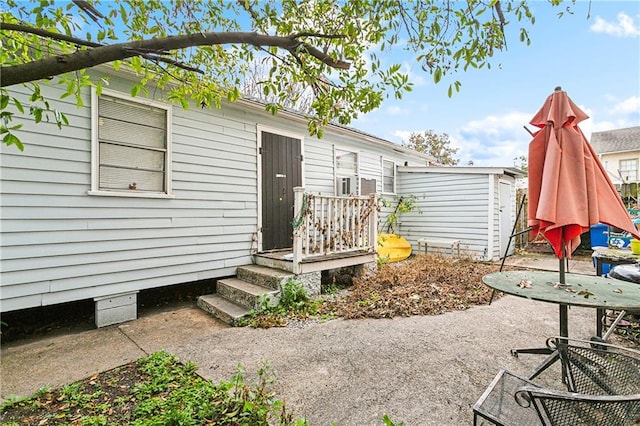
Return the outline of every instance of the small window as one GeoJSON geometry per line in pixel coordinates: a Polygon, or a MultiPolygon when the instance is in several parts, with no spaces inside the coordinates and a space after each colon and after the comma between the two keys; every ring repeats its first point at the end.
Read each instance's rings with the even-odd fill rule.
{"type": "Polygon", "coordinates": [[[638,181],[638,160],[634,159],[629,159],[625,160],[619,160],[619,171],[622,178],[624,179],[625,183],[630,183],[638,181]]]}
{"type": "Polygon", "coordinates": [[[395,187],[396,173],[395,162],[387,160],[383,160],[382,174],[383,176],[383,193],[391,193],[391,194],[395,193],[395,187]]]}
{"type": "Polygon", "coordinates": [[[353,194],[357,192],[356,179],[355,177],[338,177],[336,182],[337,186],[337,195],[344,195],[353,194]]]}
{"type": "Polygon", "coordinates": [[[336,151],[335,165],[336,185],[336,195],[341,195],[358,194],[358,154],[353,152],[344,152],[336,151]]]}
{"type": "Polygon", "coordinates": [[[98,97],[94,95],[92,159],[92,192],[102,195],[164,196],[170,195],[170,110],[167,106],[154,102],[142,102],[114,94],[103,94],[98,97]]]}

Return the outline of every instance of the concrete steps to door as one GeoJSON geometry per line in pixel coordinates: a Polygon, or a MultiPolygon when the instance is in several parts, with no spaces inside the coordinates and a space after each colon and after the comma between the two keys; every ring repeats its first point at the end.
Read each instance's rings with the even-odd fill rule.
{"type": "Polygon", "coordinates": [[[238,267],[237,272],[237,278],[264,287],[280,291],[282,287],[288,280],[297,278],[294,273],[274,267],[255,264],[238,267]]]}
{"type": "Polygon", "coordinates": [[[246,265],[237,268],[237,277],[221,279],[216,282],[216,294],[199,296],[197,304],[200,308],[226,323],[233,325],[240,319],[247,315],[252,311],[259,311],[267,307],[276,306],[279,301],[279,294],[283,284],[295,276],[292,273],[278,269],[256,265],[246,265]]]}
{"type": "Polygon", "coordinates": [[[228,300],[217,294],[201,295],[197,301],[197,306],[208,313],[226,323],[232,325],[250,312],[249,308],[239,305],[228,300]]]}
{"type": "Polygon", "coordinates": [[[217,281],[216,288],[217,294],[226,299],[238,304],[249,308],[253,310],[258,311],[266,307],[277,306],[279,290],[272,289],[261,285],[257,285],[239,278],[229,278],[217,281]]]}

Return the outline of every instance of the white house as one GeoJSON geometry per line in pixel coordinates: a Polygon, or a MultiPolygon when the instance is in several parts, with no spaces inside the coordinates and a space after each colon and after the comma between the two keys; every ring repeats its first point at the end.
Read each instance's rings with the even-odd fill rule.
{"type": "MultiPolygon", "coordinates": [[[[0,279],[0,310],[4,312],[91,298],[96,301],[96,321],[99,326],[134,318],[137,291],[239,274],[239,267],[257,263],[257,255],[289,250],[294,274],[314,273],[325,268],[365,263],[375,259],[376,209],[371,209],[369,193],[389,197],[412,194],[422,197],[422,214],[404,218],[400,230],[412,241],[422,237],[456,234],[471,255],[484,259],[495,259],[513,219],[513,169],[430,168],[432,158],[362,132],[330,124],[322,139],[308,136],[305,117],[287,111],[271,116],[259,102],[241,101],[212,111],[193,106],[188,110],[154,99],[128,96],[130,84],[118,74],[100,96],[86,88],[82,94],[84,106],[79,108],[69,98],[59,99],[66,89],[53,85],[42,88],[52,107],[65,113],[71,123],[60,130],[52,123],[35,124],[25,118],[19,135],[25,146],[24,152],[2,145],[0,149],[2,271],[0,279]]],[[[24,87],[13,87],[9,91],[29,107],[24,87]]]]}

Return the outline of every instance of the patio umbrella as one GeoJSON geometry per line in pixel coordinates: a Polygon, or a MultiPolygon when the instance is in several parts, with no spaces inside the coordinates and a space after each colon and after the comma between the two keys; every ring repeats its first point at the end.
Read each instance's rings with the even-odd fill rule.
{"type": "MultiPolygon", "coordinates": [[[[589,118],[558,86],[529,123],[541,129],[535,133],[529,146],[528,169],[528,224],[534,234],[540,233],[548,240],[559,260],[559,283],[565,285],[565,261],[580,244],[580,234],[589,231],[591,225],[602,223],[619,228],[640,239],[640,235],[632,222],[629,214],[600,161],[578,126],[580,122],[589,118]]],[[[568,336],[567,318],[568,314],[567,305],[560,305],[560,334],[564,337],[568,336]]]]}
{"type": "MultiPolygon", "coordinates": [[[[571,257],[571,253],[580,245],[580,234],[589,231],[591,225],[602,223],[621,229],[640,239],[638,231],[631,220],[630,216],[600,161],[578,126],[580,122],[589,117],[558,87],[547,99],[530,123],[539,128],[529,146],[528,169],[528,224],[535,234],[540,233],[548,240],[558,258],[571,257]]],[[[561,275],[564,271],[563,263],[561,259],[561,275]]],[[[562,275],[560,282],[565,283],[562,275]]]]}

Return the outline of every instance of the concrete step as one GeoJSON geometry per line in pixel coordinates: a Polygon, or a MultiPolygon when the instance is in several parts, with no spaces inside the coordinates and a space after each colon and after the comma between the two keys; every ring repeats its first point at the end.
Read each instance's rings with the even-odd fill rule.
{"type": "Polygon", "coordinates": [[[246,265],[237,268],[237,277],[240,279],[256,285],[279,291],[283,285],[290,279],[295,278],[295,275],[291,272],[284,270],[261,265],[246,265]]]}
{"type": "Polygon", "coordinates": [[[200,296],[197,301],[198,307],[209,313],[216,318],[217,318],[228,324],[233,325],[241,318],[245,316],[249,313],[250,309],[232,302],[217,294],[211,294],[200,296]]]}
{"type": "Polygon", "coordinates": [[[277,259],[277,258],[258,255],[254,256],[255,265],[266,266],[264,267],[274,268],[282,270],[286,272],[292,273],[293,269],[293,262],[289,259],[277,259]]]}
{"type": "Polygon", "coordinates": [[[258,311],[268,306],[269,307],[277,306],[279,299],[279,291],[254,284],[238,278],[229,278],[216,281],[216,293],[224,298],[242,306],[258,311]]]}

